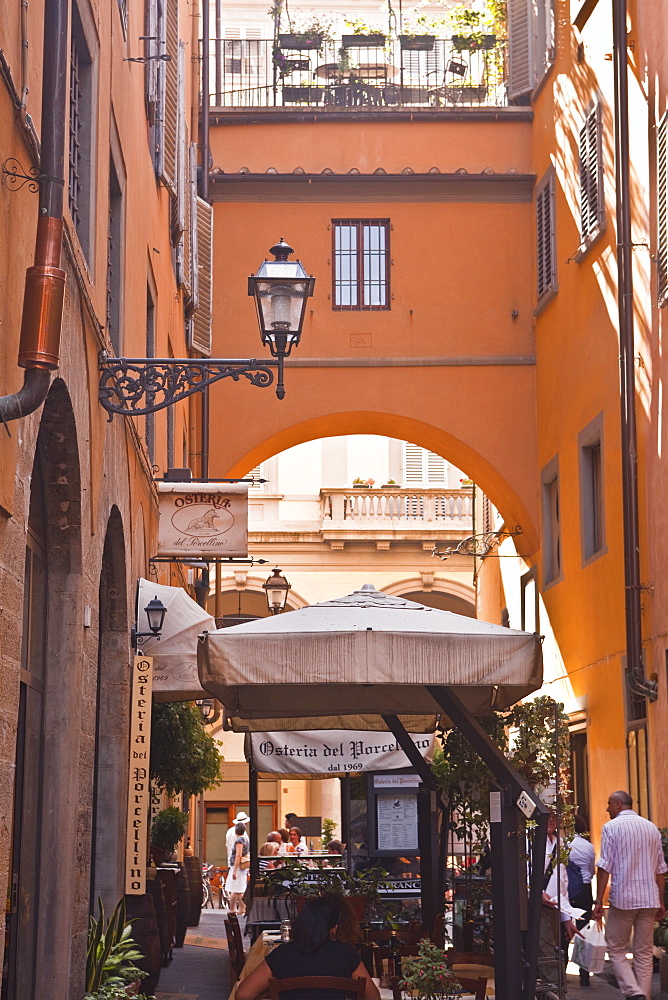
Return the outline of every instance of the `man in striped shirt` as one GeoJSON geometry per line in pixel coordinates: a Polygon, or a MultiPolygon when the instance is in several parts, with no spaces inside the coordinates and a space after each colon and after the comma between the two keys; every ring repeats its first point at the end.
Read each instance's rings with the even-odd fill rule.
{"type": "Polygon", "coordinates": [[[597,874],[597,892],[593,915],[596,920],[602,918],[604,892],[610,879],[609,908],[605,932],[609,958],[619,986],[627,1000],[651,1000],[653,924],[664,915],[664,884],[667,867],[663,854],[660,833],[656,826],[633,811],[631,795],[624,791],[616,791],[609,796],[607,810],[612,820],[604,825],[597,874]],[[633,967],[626,957],[630,937],[633,931],[633,967]]]}

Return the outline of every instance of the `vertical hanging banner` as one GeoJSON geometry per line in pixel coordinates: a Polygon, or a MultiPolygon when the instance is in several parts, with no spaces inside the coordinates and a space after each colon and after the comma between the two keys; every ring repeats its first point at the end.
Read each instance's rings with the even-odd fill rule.
{"type": "Polygon", "coordinates": [[[143,895],[145,891],[145,875],[151,790],[149,775],[153,657],[136,655],[133,662],[130,716],[130,735],[125,887],[125,893],[143,895]]]}

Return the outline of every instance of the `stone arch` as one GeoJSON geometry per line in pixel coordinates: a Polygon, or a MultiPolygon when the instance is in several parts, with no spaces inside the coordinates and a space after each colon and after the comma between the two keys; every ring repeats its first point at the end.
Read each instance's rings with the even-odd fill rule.
{"type": "Polygon", "coordinates": [[[481,488],[499,510],[507,524],[519,525],[523,533],[516,538],[516,546],[521,555],[530,561],[539,548],[537,500],[538,496],[535,484],[526,472],[523,493],[508,482],[501,465],[494,456],[487,457],[466,441],[433,424],[398,414],[362,410],[338,412],[316,417],[287,426],[268,436],[244,454],[238,454],[224,474],[231,477],[242,476],[261,462],[291,447],[317,438],[357,434],[374,434],[410,441],[442,456],[467,473],[481,488]]]}
{"type": "Polygon", "coordinates": [[[121,805],[126,799],[128,728],[128,707],[130,695],[126,556],[123,523],[119,509],[114,504],[109,515],[103,548],[99,587],[99,622],[94,786],[93,801],[90,902],[92,910],[97,908],[97,899],[101,898],[108,913],[123,892],[123,881],[126,814],[121,805]]]}
{"type": "MultiPolygon", "coordinates": [[[[26,553],[32,537],[39,536],[41,584],[36,588],[33,567],[25,576],[22,692],[17,749],[17,770],[30,775],[32,780],[16,790],[15,817],[29,833],[28,847],[21,846],[20,881],[29,869],[35,880],[18,887],[24,913],[12,925],[17,966],[27,996],[64,996],[70,976],[73,940],[85,930],[85,921],[79,926],[80,903],[87,895],[88,862],[87,821],[79,796],[79,774],[86,761],[82,733],[92,708],[84,674],[81,485],[77,428],[71,400],[63,379],[57,378],[52,384],[43,409],[34,452],[26,553]],[[50,954],[53,960],[26,967],[26,944],[30,938],[35,956],[50,954]],[[29,968],[35,982],[24,981],[29,968]]],[[[34,566],[27,557],[26,567],[34,566]]]]}
{"type": "Polygon", "coordinates": [[[460,614],[464,610],[458,612],[456,605],[467,605],[468,609],[472,609],[472,616],[475,616],[476,599],[475,588],[471,585],[464,584],[458,581],[435,577],[429,584],[427,590],[421,577],[412,577],[394,583],[383,588],[384,592],[394,596],[401,596],[427,603],[429,593],[452,599],[452,607],[446,608],[460,614]],[[422,594],[422,597],[409,597],[409,595],[422,594]]]}

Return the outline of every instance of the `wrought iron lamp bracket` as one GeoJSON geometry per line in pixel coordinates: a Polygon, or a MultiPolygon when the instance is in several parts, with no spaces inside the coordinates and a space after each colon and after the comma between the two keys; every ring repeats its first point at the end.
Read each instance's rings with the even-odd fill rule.
{"type": "Polygon", "coordinates": [[[453,555],[468,555],[484,558],[490,555],[493,549],[497,547],[504,539],[515,537],[523,533],[520,525],[516,525],[512,530],[502,530],[477,533],[464,538],[458,545],[442,550],[435,546],[432,551],[432,555],[437,556],[444,561],[453,555]]]}
{"type": "Polygon", "coordinates": [[[156,412],[202,390],[218,381],[228,377],[238,382],[243,376],[254,386],[265,388],[273,385],[275,377],[273,369],[277,369],[276,394],[280,400],[285,394],[283,379],[283,356],[266,360],[248,359],[205,359],[111,358],[104,352],[100,352],[99,361],[101,372],[98,395],[100,404],[109,414],[110,421],[114,413],[126,416],[141,416],[156,412]]]}

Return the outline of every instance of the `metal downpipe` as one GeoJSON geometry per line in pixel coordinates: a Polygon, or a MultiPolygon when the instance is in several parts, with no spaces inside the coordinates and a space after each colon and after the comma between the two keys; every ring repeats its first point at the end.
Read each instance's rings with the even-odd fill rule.
{"type": "Polygon", "coordinates": [[[627,0],[613,0],[613,48],[615,99],[615,164],[617,195],[616,202],[619,330],[620,342],[620,382],[624,551],[626,634],[627,659],[626,678],[631,691],[652,701],[658,699],[657,683],[646,678],[643,663],[642,628],[641,618],[636,418],[635,401],[635,365],[630,184],[627,43],[627,0]]]}
{"type": "Polygon", "coordinates": [[[63,224],[65,119],[67,96],[68,36],[69,0],[45,0],[42,87],[42,112],[39,213],[33,266],[27,269],[26,276],[18,364],[26,369],[23,386],[17,393],[0,398],[0,421],[5,422],[23,417],[35,411],[46,398],[50,382],[50,371],[58,369],[65,281],[66,276],[60,265],[62,246],[63,224]]]}

